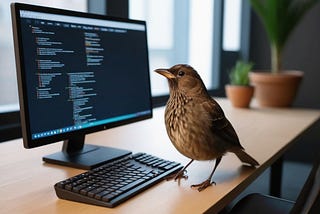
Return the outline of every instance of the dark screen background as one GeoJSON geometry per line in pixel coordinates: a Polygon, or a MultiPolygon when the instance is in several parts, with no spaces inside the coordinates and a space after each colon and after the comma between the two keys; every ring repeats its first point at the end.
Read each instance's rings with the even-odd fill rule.
{"type": "Polygon", "coordinates": [[[58,26],[47,21],[41,24],[41,20],[27,19],[22,19],[21,28],[24,64],[22,69],[24,73],[31,132],[36,133],[57,129],[83,123],[102,120],[107,118],[149,110],[151,105],[150,92],[148,57],[145,31],[131,30],[111,31],[102,31],[96,28],[91,30],[87,29],[58,26]],[[98,42],[100,50],[94,56],[98,55],[104,58],[96,65],[87,65],[88,53],[86,47],[86,33],[93,33],[94,37],[98,42]],[[82,93],[87,101],[79,106],[79,102],[75,102],[79,97],[73,99],[70,92],[70,73],[85,74],[89,72],[90,76],[82,80],[86,83],[74,84],[73,91],[82,93]],[[57,67],[44,68],[38,65],[41,60],[49,60],[49,63],[40,62],[44,65],[57,63],[57,67]],[[44,96],[38,94],[43,90],[50,95],[44,96]],[[39,43],[39,39],[49,42],[49,46],[44,43],[39,43]],[[39,54],[39,50],[45,50],[44,53],[39,54]],[[81,119],[76,121],[75,116],[81,119]],[[80,107],[81,112],[77,113],[80,107]]]}

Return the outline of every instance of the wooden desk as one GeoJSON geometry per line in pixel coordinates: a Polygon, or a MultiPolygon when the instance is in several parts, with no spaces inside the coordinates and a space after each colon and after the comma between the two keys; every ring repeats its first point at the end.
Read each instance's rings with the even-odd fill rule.
{"type": "MultiPolygon", "coordinates": [[[[214,162],[194,162],[188,169],[189,180],[181,180],[180,184],[172,181],[164,181],[151,188],[113,209],[84,204],[58,199],[53,188],[54,183],[83,172],[82,170],[47,164],[42,162],[42,156],[55,152],[61,149],[62,144],[53,144],[29,150],[23,148],[21,139],[0,143],[0,169],[1,173],[0,180],[0,205],[1,213],[144,213],[202,213],[208,211],[214,213],[221,209],[231,201],[264,171],[268,167],[281,157],[297,137],[316,121],[320,115],[320,111],[301,109],[268,109],[254,108],[249,110],[232,108],[226,99],[217,99],[237,131],[241,142],[246,151],[259,161],[261,165],[257,168],[243,167],[238,159],[233,154],[229,154],[224,157],[214,176],[214,180],[217,184],[201,192],[190,188],[191,184],[202,182],[211,172],[214,162]]],[[[135,152],[145,152],[186,164],[189,160],[178,153],[170,143],[165,130],[163,118],[163,108],[154,109],[154,118],[152,119],[93,134],[87,136],[86,142],[94,144],[105,145],[131,150],[135,152]]]]}

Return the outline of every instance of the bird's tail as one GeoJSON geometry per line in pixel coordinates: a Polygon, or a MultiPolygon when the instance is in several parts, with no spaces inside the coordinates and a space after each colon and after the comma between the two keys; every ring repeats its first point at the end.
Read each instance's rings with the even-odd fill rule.
{"type": "Polygon", "coordinates": [[[250,164],[252,166],[258,166],[259,164],[258,162],[243,150],[241,149],[240,149],[235,152],[235,153],[238,158],[244,163],[250,164]]]}

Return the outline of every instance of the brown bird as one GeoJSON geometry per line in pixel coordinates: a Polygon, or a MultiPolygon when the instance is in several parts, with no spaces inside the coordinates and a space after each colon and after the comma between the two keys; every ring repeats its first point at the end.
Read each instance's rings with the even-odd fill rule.
{"type": "Polygon", "coordinates": [[[201,191],[212,184],[212,177],[224,154],[228,152],[233,152],[243,162],[253,166],[259,165],[259,163],[246,153],[240,143],[237,135],[233,127],[227,118],[226,118],[222,109],[219,105],[208,93],[205,86],[198,73],[191,66],[183,64],[179,64],[167,69],[156,69],[155,71],[168,79],[170,92],[170,96],[165,109],[165,124],[168,135],[175,148],[182,154],[191,159],[187,165],[174,176],[174,179],[186,178],[185,171],[188,166],[195,160],[216,160],[215,165],[208,179],[199,184],[193,185],[190,187],[198,187],[198,190],[201,191]]]}

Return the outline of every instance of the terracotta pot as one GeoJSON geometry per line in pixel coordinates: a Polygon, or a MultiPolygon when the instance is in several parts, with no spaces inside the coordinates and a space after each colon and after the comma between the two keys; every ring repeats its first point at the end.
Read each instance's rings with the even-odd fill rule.
{"type": "Polygon", "coordinates": [[[249,77],[251,82],[255,87],[255,96],[260,106],[271,107],[287,107],[291,106],[294,100],[298,90],[301,81],[303,77],[303,72],[299,71],[284,71],[279,74],[273,74],[269,72],[250,72],[249,77]]]}
{"type": "Polygon", "coordinates": [[[234,107],[247,108],[249,107],[252,97],[254,93],[254,87],[252,86],[248,86],[230,85],[226,85],[225,88],[227,97],[228,97],[234,107]]]}

